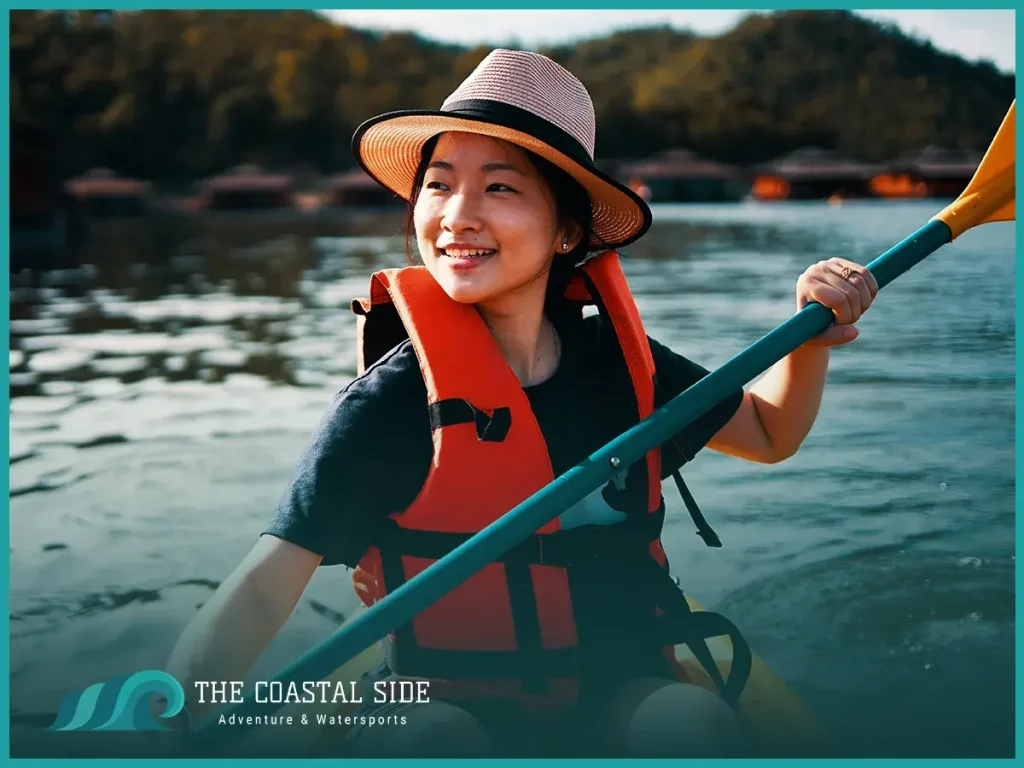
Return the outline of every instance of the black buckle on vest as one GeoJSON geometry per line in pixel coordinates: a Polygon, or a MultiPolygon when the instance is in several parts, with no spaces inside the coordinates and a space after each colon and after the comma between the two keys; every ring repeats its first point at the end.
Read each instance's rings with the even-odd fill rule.
{"type": "Polygon", "coordinates": [[[506,437],[511,426],[511,409],[506,406],[498,407],[489,412],[480,409],[465,399],[452,398],[433,403],[429,406],[431,429],[467,423],[475,423],[478,440],[489,442],[502,442],[506,437]]]}
{"type": "Polygon", "coordinates": [[[507,435],[511,425],[511,411],[509,407],[499,407],[489,414],[474,407],[475,421],[478,437],[481,441],[500,442],[504,440],[507,435]]]}

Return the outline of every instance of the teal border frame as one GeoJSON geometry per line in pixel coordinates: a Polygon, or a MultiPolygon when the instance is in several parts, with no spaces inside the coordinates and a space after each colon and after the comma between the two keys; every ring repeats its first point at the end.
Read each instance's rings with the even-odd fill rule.
{"type": "MultiPolygon", "coordinates": [[[[0,754],[6,756],[10,754],[10,515],[10,476],[8,472],[2,479],[3,497],[5,504],[5,523],[2,528],[3,548],[7,553],[5,567],[2,572],[3,585],[2,594],[2,615],[4,630],[0,635],[0,669],[0,694],[2,698],[3,715],[0,724],[0,754]]],[[[10,57],[9,53],[0,60],[0,108],[2,115],[0,126],[3,147],[0,161],[3,177],[0,193],[3,209],[9,211],[10,173],[10,102],[9,93],[10,57]]],[[[8,426],[3,432],[2,439],[10,458],[10,412],[9,367],[5,376],[2,394],[5,401],[4,413],[8,414],[8,426]]],[[[4,345],[10,350],[10,313],[2,317],[4,345]]],[[[10,239],[8,234],[0,242],[4,264],[10,265],[10,239]]],[[[4,38],[10,40],[10,16],[6,12],[0,21],[4,38]]],[[[9,268],[5,268],[0,275],[3,293],[9,293],[9,268]]]]}
{"type": "Polygon", "coordinates": [[[465,9],[500,10],[520,9],[547,10],[749,10],[851,10],[855,11],[884,10],[1013,10],[1017,5],[1011,0],[994,0],[977,7],[967,6],[963,1],[937,0],[930,2],[915,0],[888,3],[875,1],[851,5],[828,0],[802,0],[796,4],[767,0],[751,0],[723,7],[667,0],[648,0],[631,7],[622,0],[530,0],[494,2],[483,7],[480,0],[447,0],[441,5],[423,0],[391,0],[378,4],[369,0],[359,3],[326,4],[295,0],[191,0],[166,0],[144,3],[119,1],[111,3],[62,2],[47,3],[31,2],[13,2],[9,9],[75,10],[103,8],[109,10],[160,10],[169,9],[214,10],[287,9],[310,10],[343,9],[378,10],[424,9],[430,10],[465,9]]]}
{"type": "MultiPolygon", "coordinates": [[[[221,0],[217,2],[164,0],[160,2],[138,3],[127,2],[99,3],[70,2],[54,3],[21,2],[13,4],[14,9],[76,10],[103,7],[109,9],[187,9],[234,10],[295,8],[312,10],[322,8],[325,4],[286,0],[221,0]]],[[[912,0],[898,3],[867,2],[854,7],[828,0],[802,0],[798,3],[750,2],[737,3],[738,9],[754,11],[790,8],[872,10],[896,9],[959,10],[986,10],[1015,9],[1016,2],[986,2],[982,8],[969,8],[962,2],[912,0]]],[[[0,757],[10,755],[10,686],[9,555],[8,562],[2,573],[3,622],[6,631],[0,635],[0,708],[0,757]]],[[[0,195],[4,208],[9,210],[10,109],[9,105],[9,54],[0,61],[0,103],[3,152],[0,157],[3,179],[0,195]]],[[[155,760],[17,759],[9,762],[17,766],[71,766],[112,762],[118,765],[138,764],[195,768],[199,766],[225,766],[225,760],[155,760]]],[[[604,0],[576,1],[522,0],[518,2],[496,2],[488,4],[488,10],[515,9],[622,9],[626,3],[604,0]]],[[[335,8],[439,9],[438,4],[414,0],[392,1],[380,4],[370,2],[333,4],[335,8]]],[[[572,763],[583,764],[582,760],[539,759],[535,760],[460,760],[457,765],[521,764],[546,768],[572,763]]],[[[930,767],[934,760],[846,760],[812,759],[799,761],[801,765],[914,764],[930,767]]],[[[1024,278],[1018,269],[1015,281],[1015,378],[1019,378],[1022,346],[1020,334],[1022,312],[1016,297],[1021,296],[1024,278]]],[[[791,766],[794,760],[759,759],[755,760],[708,760],[686,761],[687,765],[733,766],[738,765],[791,766]]],[[[360,768],[408,764],[447,766],[451,760],[348,760],[345,765],[360,768]]],[[[1020,695],[1022,676],[1021,664],[1015,664],[1015,719],[1018,741],[1024,719],[1020,695]]],[[[708,9],[708,5],[648,0],[633,9],[708,9]]],[[[7,504],[3,533],[4,547],[9,553],[10,541],[9,473],[3,477],[3,496],[7,504]]],[[[683,761],[663,760],[606,760],[603,765],[680,765],[683,761]]],[[[480,0],[448,0],[442,4],[445,9],[480,9],[480,0]]],[[[1020,434],[1015,432],[1015,474],[1019,479],[1022,467],[1020,434]]],[[[1018,617],[1024,604],[1020,590],[1020,572],[1015,572],[1015,606],[1018,617]]],[[[0,21],[4,37],[10,40],[10,8],[0,21]]],[[[4,344],[9,348],[9,314],[2,319],[4,344]]],[[[3,237],[0,247],[5,262],[9,264],[9,237],[3,237]]],[[[2,391],[9,420],[9,371],[2,391]]],[[[9,269],[4,269],[0,275],[3,292],[9,292],[9,269]]],[[[1015,17],[1016,39],[1020,41],[1024,15],[1015,17]]],[[[1019,413],[1024,398],[1018,385],[1015,398],[1015,413],[1019,413]]],[[[264,761],[231,759],[231,764],[261,765],[264,761]]],[[[271,764],[307,764],[310,760],[276,760],[271,764]]],[[[1012,765],[1015,760],[984,760],[987,765],[1012,765]]],[[[1015,511],[1019,514],[1021,497],[1019,486],[1015,486],[1015,511]]],[[[1,437],[9,455],[9,425],[1,437]]],[[[1015,529],[1015,551],[1020,548],[1020,528],[1015,529]]],[[[954,760],[953,764],[969,764],[975,760],[954,760]]],[[[1022,58],[1019,48],[1015,51],[1018,68],[1022,58]]],[[[1017,142],[1018,155],[1022,142],[1018,133],[1017,142]]],[[[1019,635],[1015,644],[1019,653],[1021,643],[1019,635]]],[[[1022,90],[1018,79],[1017,97],[1022,90]]],[[[1018,184],[1022,173],[1017,169],[1018,184]]]]}

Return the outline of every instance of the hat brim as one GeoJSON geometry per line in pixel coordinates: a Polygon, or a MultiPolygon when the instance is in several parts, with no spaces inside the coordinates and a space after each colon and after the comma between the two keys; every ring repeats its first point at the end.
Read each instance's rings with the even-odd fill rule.
{"type": "Polygon", "coordinates": [[[530,134],[495,121],[463,117],[444,111],[410,110],[384,114],[362,123],[353,136],[352,149],[359,165],[375,180],[405,200],[409,201],[425,143],[438,134],[455,131],[473,133],[504,140],[526,149],[553,163],[574,178],[588,193],[592,209],[592,226],[591,249],[622,247],[636,241],[650,228],[652,217],[649,205],[633,191],[591,165],[584,165],[530,134]]]}

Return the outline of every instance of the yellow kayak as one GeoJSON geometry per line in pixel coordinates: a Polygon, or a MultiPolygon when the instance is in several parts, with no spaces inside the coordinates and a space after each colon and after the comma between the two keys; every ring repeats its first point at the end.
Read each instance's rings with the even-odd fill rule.
{"type": "MultiPolygon", "coordinates": [[[[751,673],[740,697],[736,711],[740,725],[758,757],[819,757],[840,755],[836,745],[826,730],[800,699],[768,666],[761,658],[754,654],[751,673]]],[[[281,708],[279,715],[298,717],[303,714],[308,715],[309,726],[301,730],[303,745],[311,756],[338,755],[345,737],[346,727],[338,723],[357,709],[357,702],[325,704],[311,708],[310,704],[291,704],[281,708]],[[316,714],[333,717],[331,724],[317,725],[316,714]]],[[[375,643],[324,679],[331,682],[349,685],[380,664],[381,654],[375,643]]],[[[714,684],[685,644],[676,647],[677,658],[683,665],[692,682],[715,692],[714,684]]],[[[732,644],[726,636],[707,639],[707,644],[723,676],[728,677],[732,660],[732,644]]],[[[694,599],[687,596],[690,607],[695,612],[704,610],[694,599]]],[[[361,697],[373,695],[359,690],[357,683],[357,691],[361,697]]]]}

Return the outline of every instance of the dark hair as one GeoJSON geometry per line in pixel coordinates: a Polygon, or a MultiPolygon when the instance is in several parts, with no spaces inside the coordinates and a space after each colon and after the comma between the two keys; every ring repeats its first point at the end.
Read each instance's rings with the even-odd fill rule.
{"type": "MultiPolygon", "coordinates": [[[[556,203],[556,215],[561,225],[567,228],[571,221],[579,228],[581,236],[575,247],[569,251],[556,253],[550,270],[546,292],[544,310],[553,321],[569,309],[563,296],[577,266],[583,263],[591,249],[590,242],[593,238],[591,201],[585,189],[566,172],[553,163],[525,148],[520,148],[526,155],[548,187],[556,203]]],[[[435,136],[426,142],[422,150],[420,163],[415,176],[407,213],[405,230],[407,259],[410,263],[414,262],[411,243],[414,232],[414,208],[423,185],[428,165],[439,137],[435,136]]]]}

